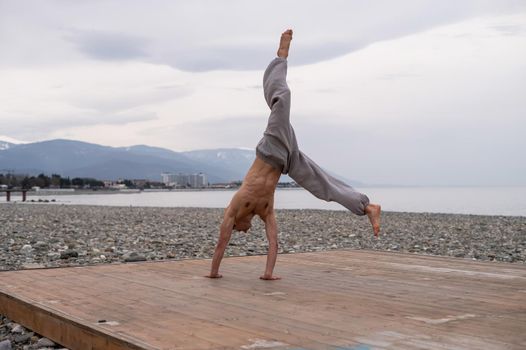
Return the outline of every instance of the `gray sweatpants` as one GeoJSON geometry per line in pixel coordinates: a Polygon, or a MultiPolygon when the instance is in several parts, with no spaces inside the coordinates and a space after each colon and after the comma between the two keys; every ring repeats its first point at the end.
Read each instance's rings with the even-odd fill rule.
{"type": "Polygon", "coordinates": [[[276,57],[269,65],[264,74],[263,80],[264,94],[267,103],[271,110],[267,127],[262,138],[256,148],[256,155],[282,172],[280,173],[287,174],[298,184],[322,200],[336,202],[358,215],[365,215],[365,207],[370,203],[367,196],[357,191],[352,187],[330,175],[299,150],[295,134],[290,121],[290,108],[291,94],[286,82],[287,66],[287,59],[276,57]]]}

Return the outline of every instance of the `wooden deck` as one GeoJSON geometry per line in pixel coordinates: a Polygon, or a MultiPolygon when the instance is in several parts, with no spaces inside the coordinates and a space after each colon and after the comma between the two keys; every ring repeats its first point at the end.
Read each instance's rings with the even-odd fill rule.
{"type": "Polygon", "coordinates": [[[517,264],[472,262],[468,260],[382,252],[345,250],[341,251],[279,255],[276,271],[284,279],[279,281],[262,281],[257,278],[264,268],[265,256],[226,258],[222,267],[223,279],[213,280],[202,277],[208,272],[210,260],[192,260],[0,272],[0,313],[71,349],[348,349],[526,349],[526,266],[517,264]]]}

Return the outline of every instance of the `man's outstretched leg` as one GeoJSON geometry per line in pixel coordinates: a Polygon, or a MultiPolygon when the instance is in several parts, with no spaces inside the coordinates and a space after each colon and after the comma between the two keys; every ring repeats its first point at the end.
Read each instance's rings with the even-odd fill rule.
{"type": "Polygon", "coordinates": [[[360,215],[367,215],[372,225],[375,236],[377,236],[380,230],[380,221],[381,207],[376,204],[371,204],[367,196],[357,191],[351,186],[335,178],[329,174],[302,152],[298,151],[291,154],[291,163],[289,172],[289,176],[293,179],[301,186],[310,192],[316,197],[326,201],[333,201],[340,204],[355,214],[360,215]]]}
{"type": "Polygon", "coordinates": [[[265,72],[263,80],[264,94],[267,103],[271,111],[265,135],[256,148],[257,155],[270,164],[276,167],[283,173],[288,174],[300,185],[317,197],[324,200],[337,202],[358,215],[368,215],[373,227],[374,234],[378,235],[380,228],[380,215],[381,209],[379,205],[371,204],[366,196],[358,192],[353,188],[329,175],[312,160],[299,151],[294,131],[290,123],[290,91],[286,82],[287,66],[287,59],[292,38],[292,30],[287,30],[282,34],[276,58],[270,63],[265,72]]]}
{"type": "Polygon", "coordinates": [[[256,148],[256,152],[257,156],[276,168],[284,174],[288,173],[289,165],[289,155],[298,148],[294,131],[290,123],[290,115],[291,97],[290,90],[286,82],[287,70],[287,61],[288,51],[292,37],[292,30],[287,30],[282,34],[278,51],[278,57],[274,58],[269,64],[263,75],[263,90],[265,99],[271,111],[268,119],[268,123],[263,137],[259,142],[256,148]]]}

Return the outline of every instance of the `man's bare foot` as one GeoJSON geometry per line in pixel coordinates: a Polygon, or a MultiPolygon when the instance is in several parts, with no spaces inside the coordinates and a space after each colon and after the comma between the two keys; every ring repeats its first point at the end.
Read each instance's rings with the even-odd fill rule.
{"type": "Polygon", "coordinates": [[[214,279],[221,278],[222,278],[222,275],[220,274],[208,274],[210,275],[206,275],[205,277],[214,279]]]}
{"type": "Polygon", "coordinates": [[[370,204],[365,208],[365,212],[369,218],[370,221],[373,228],[374,234],[377,238],[380,231],[380,224],[381,206],[376,204],[370,204]]]}
{"type": "Polygon", "coordinates": [[[283,58],[287,58],[290,46],[290,43],[292,39],[293,30],[289,29],[284,32],[283,32],[281,36],[279,48],[277,52],[277,56],[283,58]]]}

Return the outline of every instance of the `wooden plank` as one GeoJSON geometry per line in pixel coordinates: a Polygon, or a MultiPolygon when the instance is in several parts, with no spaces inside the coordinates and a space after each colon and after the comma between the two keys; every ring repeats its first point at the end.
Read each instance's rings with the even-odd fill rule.
{"type": "Polygon", "coordinates": [[[279,255],[276,272],[285,278],[279,281],[262,281],[257,278],[265,266],[265,256],[225,258],[222,268],[224,279],[214,280],[203,278],[209,268],[210,260],[189,260],[0,272],[0,312],[59,343],[73,349],[250,349],[265,346],[282,349],[293,348],[316,349],[398,349],[474,349],[478,348],[517,349],[526,346],[526,266],[501,263],[477,262],[461,259],[384,252],[345,250],[337,251],[279,255]],[[102,318],[110,322],[98,323],[102,318]]]}
{"type": "Polygon", "coordinates": [[[72,349],[86,350],[91,349],[106,349],[110,350],[125,349],[155,349],[136,339],[131,342],[122,337],[102,333],[88,327],[84,324],[75,320],[71,317],[67,317],[56,310],[47,310],[40,306],[36,306],[25,300],[10,296],[0,291],[0,313],[33,330],[60,344],[68,347],[72,349]]]}

